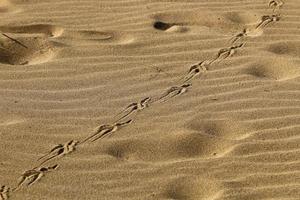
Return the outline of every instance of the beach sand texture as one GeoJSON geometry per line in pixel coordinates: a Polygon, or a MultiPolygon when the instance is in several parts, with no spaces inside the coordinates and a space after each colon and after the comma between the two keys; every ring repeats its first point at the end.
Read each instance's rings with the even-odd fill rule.
{"type": "Polygon", "coordinates": [[[132,200],[170,199],[183,200],[293,200],[300,199],[300,164],[298,160],[300,149],[300,24],[300,0],[148,0],[0,0],[0,153],[0,200],[14,199],[19,200],[132,200]]]}

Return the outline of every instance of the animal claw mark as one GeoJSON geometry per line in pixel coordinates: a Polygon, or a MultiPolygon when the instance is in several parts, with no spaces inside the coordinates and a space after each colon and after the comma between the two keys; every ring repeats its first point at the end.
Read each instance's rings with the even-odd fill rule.
{"type": "Polygon", "coordinates": [[[103,138],[108,135],[113,133],[114,132],[115,132],[121,127],[125,126],[129,124],[134,120],[131,119],[125,122],[121,122],[110,125],[109,124],[103,125],[102,125],[97,129],[95,133],[90,136],[89,136],[79,143],[80,144],[82,144],[86,142],[91,139],[93,140],[90,141],[93,142],[99,139],[103,138]],[[91,138],[95,138],[93,139],[91,138]]]}
{"type": "Polygon", "coordinates": [[[271,8],[273,8],[273,14],[277,8],[278,10],[282,7],[284,3],[280,0],[270,0],[268,6],[271,8]]]}
{"type": "Polygon", "coordinates": [[[131,123],[132,121],[131,119],[129,120],[128,121],[114,124],[111,128],[100,132],[98,133],[102,133],[99,136],[95,137],[96,138],[91,141],[93,142],[106,136],[113,133],[114,132],[116,132],[119,128],[120,127],[125,126],[131,123]]]}
{"type": "Polygon", "coordinates": [[[192,85],[193,84],[187,83],[184,84],[180,86],[174,86],[169,89],[160,97],[155,101],[159,101],[165,99],[165,100],[161,102],[165,102],[167,99],[175,97],[187,92],[188,90],[192,85]]]}
{"type": "MultiPolygon", "coordinates": [[[[47,153],[38,159],[38,161],[43,160],[40,165],[40,166],[26,171],[22,174],[16,187],[12,189],[6,186],[2,186],[0,189],[0,200],[8,200],[10,192],[14,192],[24,185],[30,186],[37,182],[47,173],[55,170],[58,168],[58,164],[48,167],[41,167],[43,164],[56,157],[68,154],[74,151],[76,146],[84,143],[89,140],[93,142],[103,138],[110,134],[117,131],[121,127],[125,126],[132,123],[132,119],[122,122],[117,122],[136,112],[145,109],[151,103],[162,100],[166,101],[167,99],[175,97],[187,92],[192,85],[193,84],[187,83],[202,72],[200,71],[207,71],[206,65],[209,65],[221,58],[225,59],[233,55],[237,50],[245,45],[245,43],[241,43],[241,44],[222,49],[218,53],[215,59],[211,61],[203,61],[197,64],[191,66],[186,76],[183,84],[179,86],[174,86],[170,88],[157,99],[153,101],[150,97],[147,97],[138,102],[129,104],[125,109],[120,112],[117,116],[123,114],[118,120],[118,121],[112,124],[101,125],[97,130],[97,131],[80,142],[72,140],[64,144],[59,144],[54,147],[47,153]]],[[[280,20],[280,14],[266,15],[262,16],[261,21],[256,27],[257,28],[264,27],[270,23],[280,20]]],[[[273,14],[276,8],[280,9],[283,4],[281,0],[271,0],[269,3],[269,7],[273,7],[273,14]]],[[[237,34],[231,39],[233,44],[247,35],[247,30],[243,28],[243,31],[237,34]]],[[[161,22],[155,22],[154,27],[158,29],[165,30],[175,24],[168,24],[161,22]]],[[[4,36],[25,48],[29,48],[17,40],[3,33],[0,33],[4,36]]],[[[216,97],[211,100],[218,100],[216,97]]],[[[0,48],[5,50],[1,45],[0,48]]]]}
{"type": "Polygon", "coordinates": [[[0,200],[8,200],[9,198],[10,188],[7,186],[3,185],[0,190],[0,200]]]}
{"type": "Polygon", "coordinates": [[[4,33],[1,33],[2,35],[15,42],[23,47],[28,49],[28,47],[19,41],[11,37],[4,33]]]}
{"type": "Polygon", "coordinates": [[[272,15],[266,15],[262,16],[261,21],[256,27],[256,29],[265,27],[266,26],[272,22],[275,22],[280,20],[281,18],[279,14],[274,15],[274,14],[272,15]]]}
{"type": "Polygon", "coordinates": [[[65,145],[61,144],[59,144],[53,148],[46,154],[38,159],[38,161],[42,159],[51,153],[58,149],[63,147],[65,145]]]}
{"type": "Polygon", "coordinates": [[[15,191],[19,189],[22,185],[26,183],[27,186],[30,186],[35,183],[42,178],[45,174],[46,173],[50,172],[57,169],[58,167],[57,163],[56,165],[55,165],[48,167],[42,167],[36,168],[29,170],[25,171],[20,178],[19,182],[16,188],[13,189],[13,191],[15,191]]]}
{"type": "Polygon", "coordinates": [[[244,37],[246,37],[248,33],[247,29],[245,28],[244,27],[243,31],[237,34],[233,37],[230,39],[231,43],[233,44],[238,41],[244,37]]]}
{"type": "Polygon", "coordinates": [[[184,81],[183,82],[185,83],[191,80],[195,77],[199,75],[200,75],[201,72],[204,72],[208,70],[206,66],[210,64],[211,61],[208,61],[206,60],[191,66],[189,70],[187,75],[184,77],[184,81]]]}
{"type": "Polygon", "coordinates": [[[63,156],[68,154],[74,151],[76,146],[78,143],[78,141],[72,140],[64,144],[59,144],[57,145],[53,148],[47,153],[43,156],[38,159],[39,160],[41,160],[47,157],[47,156],[51,156],[49,157],[40,163],[40,166],[49,161],[59,156],[63,156]]]}
{"type": "Polygon", "coordinates": [[[137,111],[137,112],[142,110],[149,106],[149,104],[151,100],[151,98],[149,97],[147,97],[143,99],[138,102],[132,103],[130,104],[123,110],[118,114],[116,116],[120,115],[120,114],[124,113],[124,115],[119,118],[116,122],[117,122],[132,114],[133,112],[137,111]]]}
{"type": "Polygon", "coordinates": [[[220,50],[219,51],[216,57],[211,63],[211,64],[217,61],[217,60],[222,58],[222,56],[224,60],[225,59],[229,57],[234,55],[236,52],[236,50],[244,46],[245,44],[246,43],[241,43],[241,44],[229,47],[230,48],[224,48],[220,50]]]}

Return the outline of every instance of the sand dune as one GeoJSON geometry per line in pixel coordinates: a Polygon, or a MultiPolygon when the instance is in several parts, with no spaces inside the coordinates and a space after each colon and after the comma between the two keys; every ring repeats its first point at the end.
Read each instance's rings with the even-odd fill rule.
{"type": "Polygon", "coordinates": [[[1,31],[0,42],[0,117],[0,200],[15,199],[25,200],[42,199],[165,199],[208,200],[274,199],[283,200],[300,199],[299,168],[300,92],[299,30],[300,6],[298,0],[281,1],[257,0],[246,1],[236,0],[137,1],[133,0],[107,1],[89,0],[85,1],[63,0],[0,0],[1,31]]]}

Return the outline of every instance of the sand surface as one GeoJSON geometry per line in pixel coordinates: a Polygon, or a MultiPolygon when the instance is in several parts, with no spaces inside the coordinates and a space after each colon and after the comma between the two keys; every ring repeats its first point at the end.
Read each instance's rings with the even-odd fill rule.
{"type": "Polygon", "coordinates": [[[261,0],[0,0],[0,32],[6,34],[0,36],[0,178],[0,199],[33,200],[132,200],[172,199],[181,200],[259,200],[300,200],[300,96],[300,0],[273,1],[261,0]],[[95,137],[80,143],[87,137],[95,133],[95,137]],[[51,153],[45,157],[38,159],[53,149],[51,153]],[[46,161],[57,153],[59,156],[46,161]]]}

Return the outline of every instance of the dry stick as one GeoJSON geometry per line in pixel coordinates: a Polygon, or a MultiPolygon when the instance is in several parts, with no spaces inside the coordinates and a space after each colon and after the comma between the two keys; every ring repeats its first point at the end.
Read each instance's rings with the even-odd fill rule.
{"type": "Polygon", "coordinates": [[[2,35],[17,43],[23,47],[28,49],[28,47],[17,40],[9,36],[4,33],[1,33],[2,35]]]}

